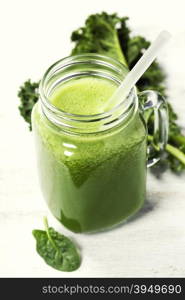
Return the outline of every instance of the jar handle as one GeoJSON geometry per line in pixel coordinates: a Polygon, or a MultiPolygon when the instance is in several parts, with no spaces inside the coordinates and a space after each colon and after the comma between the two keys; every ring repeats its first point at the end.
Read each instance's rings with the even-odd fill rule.
{"type": "Polygon", "coordinates": [[[147,167],[153,166],[153,165],[159,161],[162,154],[163,153],[168,140],[168,129],[169,125],[168,118],[168,110],[167,103],[163,96],[159,93],[154,91],[148,90],[142,92],[138,94],[139,97],[141,110],[144,115],[144,118],[147,125],[149,118],[154,117],[153,124],[153,136],[148,135],[148,141],[150,142],[147,149],[148,154],[148,158],[147,167]]]}

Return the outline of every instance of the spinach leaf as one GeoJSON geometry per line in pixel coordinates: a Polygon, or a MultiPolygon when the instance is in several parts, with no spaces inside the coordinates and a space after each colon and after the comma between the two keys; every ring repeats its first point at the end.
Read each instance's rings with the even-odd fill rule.
{"type": "Polygon", "coordinates": [[[56,269],[62,271],[68,272],[73,271],[79,268],[81,259],[80,258],[78,251],[76,247],[70,239],[63,235],[55,231],[52,227],[48,227],[47,219],[45,216],[44,221],[45,226],[45,230],[33,230],[33,235],[35,238],[37,243],[36,248],[38,253],[44,260],[47,264],[56,269]]]}

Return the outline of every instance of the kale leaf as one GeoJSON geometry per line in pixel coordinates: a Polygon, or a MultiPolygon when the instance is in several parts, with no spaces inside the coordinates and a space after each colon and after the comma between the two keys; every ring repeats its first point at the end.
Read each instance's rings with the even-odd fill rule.
{"type": "Polygon", "coordinates": [[[121,21],[122,26],[121,30],[120,35],[122,35],[124,39],[128,40],[129,36],[129,32],[127,28],[126,23],[127,18],[120,19],[116,14],[109,15],[104,12],[102,14],[98,14],[92,15],[88,17],[85,23],[85,27],[81,27],[81,28],[73,32],[71,36],[71,40],[76,43],[76,44],[71,54],[73,55],[85,53],[96,53],[109,56],[118,60],[125,64],[126,62],[119,40],[116,27],[119,26],[121,21]]]}
{"type": "Polygon", "coordinates": [[[39,82],[32,82],[29,80],[27,80],[20,88],[18,94],[19,99],[20,97],[20,101],[19,110],[21,115],[24,119],[29,125],[29,129],[31,130],[32,129],[31,122],[31,115],[32,109],[34,105],[38,100],[39,97],[38,92],[39,82]]]}

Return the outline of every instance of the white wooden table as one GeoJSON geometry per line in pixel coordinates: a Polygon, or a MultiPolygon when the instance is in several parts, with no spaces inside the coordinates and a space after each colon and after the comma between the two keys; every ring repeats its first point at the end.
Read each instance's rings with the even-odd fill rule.
{"type": "Polygon", "coordinates": [[[18,101],[16,96],[18,87],[29,77],[36,80],[40,78],[43,72],[53,62],[69,54],[71,47],[69,40],[72,30],[83,24],[86,16],[93,12],[105,10],[111,12],[118,11],[120,15],[130,15],[130,23],[135,33],[145,34],[148,38],[153,39],[161,29],[168,29],[175,36],[170,46],[161,53],[160,58],[168,74],[169,97],[180,117],[181,124],[185,124],[185,25],[183,1],[159,1],[151,2],[143,0],[137,1],[113,1],[109,4],[107,0],[89,2],[80,0],[63,2],[58,0],[40,1],[12,1],[8,0],[1,4],[0,14],[1,46],[0,69],[1,75],[0,146],[0,276],[15,277],[39,276],[50,277],[130,277],[152,276],[156,277],[167,276],[185,276],[185,174],[179,177],[167,171],[160,181],[150,174],[147,183],[148,194],[145,207],[134,218],[124,225],[113,230],[102,233],[89,235],[71,233],[61,226],[49,213],[40,192],[37,177],[33,139],[32,135],[17,111],[18,101]],[[64,273],[56,271],[45,264],[35,251],[35,241],[30,231],[35,228],[42,228],[42,218],[44,214],[48,216],[50,225],[72,238],[80,245],[83,260],[80,269],[72,273],[64,273]],[[166,5],[168,5],[168,14],[164,14],[166,5]],[[84,5],[83,10],[77,8],[84,5]]]}

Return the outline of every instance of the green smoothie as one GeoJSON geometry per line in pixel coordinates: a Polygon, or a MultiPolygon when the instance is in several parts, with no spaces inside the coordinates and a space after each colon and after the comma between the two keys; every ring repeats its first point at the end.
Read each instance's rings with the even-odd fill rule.
{"type": "MultiPolygon", "coordinates": [[[[126,124],[122,124],[104,132],[100,132],[93,134],[77,134],[67,133],[62,129],[54,125],[43,115],[39,104],[36,104],[32,115],[33,127],[37,144],[39,173],[42,191],[50,209],[54,216],[69,229],[75,232],[86,232],[102,230],[120,223],[139,210],[143,203],[145,198],[146,172],[146,130],[138,112],[136,112],[134,117],[126,124]]],[[[107,79],[92,77],[87,77],[78,79],[72,79],[56,88],[49,98],[51,104],[65,112],[82,115],[92,115],[104,112],[105,104],[116,88],[116,84],[107,79]]]]}

